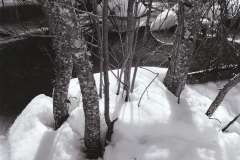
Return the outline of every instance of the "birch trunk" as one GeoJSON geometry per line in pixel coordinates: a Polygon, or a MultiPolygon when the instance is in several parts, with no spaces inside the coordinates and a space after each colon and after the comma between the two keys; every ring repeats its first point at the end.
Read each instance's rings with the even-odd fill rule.
{"type": "Polygon", "coordinates": [[[179,98],[181,93],[184,89],[187,78],[187,76],[191,62],[194,51],[195,44],[197,37],[197,35],[200,29],[200,22],[201,12],[200,8],[202,8],[201,5],[200,0],[195,1],[193,0],[186,1],[181,1],[179,0],[179,9],[178,26],[174,43],[174,47],[172,53],[172,55],[169,67],[163,82],[165,86],[169,89],[169,91],[179,98]]]}

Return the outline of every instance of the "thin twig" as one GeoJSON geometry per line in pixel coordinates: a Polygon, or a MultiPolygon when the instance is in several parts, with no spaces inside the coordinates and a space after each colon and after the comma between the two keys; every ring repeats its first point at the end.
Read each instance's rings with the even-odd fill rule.
{"type": "Polygon", "coordinates": [[[148,88],[158,76],[159,74],[160,73],[156,73],[152,72],[152,73],[157,74],[156,76],[149,84],[145,89],[142,95],[141,96],[141,97],[138,103],[138,107],[140,107],[140,103],[142,98],[144,94],[148,88]]]}
{"type": "Polygon", "coordinates": [[[210,118],[208,119],[213,119],[218,121],[220,123],[222,122],[216,118],[210,118]]]}

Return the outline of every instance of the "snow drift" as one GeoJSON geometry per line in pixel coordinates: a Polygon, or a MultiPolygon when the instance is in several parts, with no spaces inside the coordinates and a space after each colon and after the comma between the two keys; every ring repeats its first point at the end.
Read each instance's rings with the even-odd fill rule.
{"type": "MultiPolygon", "coordinates": [[[[219,90],[226,82],[212,83],[197,85],[187,85],[182,94],[180,104],[177,104],[177,98],[170,93],[163,84],[163,79],[166,73],[166,69],[152,67],[147,69],[151,70],[139,69],[134,91],[130,96],[131,101],[126,103],[121,96],[115,95],[117,83],[116,78],[110,73],[110,109],[111,119],[118,117],[119,120],[115,123],[111,144],[105,148],[104,160],[200,160],[240,160],[240,154],[239,148],[240,142],[240,125],[238,120],[228,129],[228,133],[222,133],[221,129],[240,112],[239,103],[240,105],[239,92],[240,84],[233,88],[225,98],[221,105],[214,115],[221,123],[216,120],[209,118],[204,114],[217,94],[219,90]],[[143,96],[139,108],[138,103],[143,92],[155,76],[152,72],[158,73],[157,79],[152,83],[143,96]]],[[[40,95],[34,98],[16,120],[10,129],[7,137],[0,138],[1,142],[0,159],[21,160],[85,160],[85,154],[83,153],[84,145],[82,139],[84,135],[84,116],[79,89],[78,79],[72,79],[69,89],[69,97],[71,102],[70,111],[70,116],[66,122],[56,132],[52,129],[54,122],[52,112],[52,99],[44,95],[40,95]],[[4,152],[8,149],[8,153],[4,152]]],[[[106,131],[106,126],[103,115],[104,109],[104,100],[100,99],[101,128],[102,140],[103,142],[106,131]]],[[[95,74],[96,82],[98,86],[99,74],[95,74]]]]}

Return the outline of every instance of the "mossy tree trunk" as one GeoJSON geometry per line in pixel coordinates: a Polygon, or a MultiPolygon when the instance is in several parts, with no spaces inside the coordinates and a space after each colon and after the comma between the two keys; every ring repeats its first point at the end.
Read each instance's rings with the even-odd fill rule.
{"type": "Polygon", "coordinates": [[[40,1],[40,2],[48,18],[50,33],[54,34],[53,43],[55,49],[57,53],[56,64],[57,71],[56,75],[56,79],[55,90],[53,97],[54,101],[53,108],[54,112],[54,116],[56,124],[56,129],[60,127],[63,122],[67,119],[68,115],[68,103],[67,96],[68,92],[69,82],[71,78],[72,69],[72,65],[74,64],[78,75],[79,82],[82,95],[83,99],[83,105],[85,116],[85,131],[84,137],[86,148],[88,158],[97,158],[101,152],[100,135],[100,127],[99,104],[98,99],[97,90],[94,79],[92,69],[92,65],[89,59],[90,52],[87,52],[87,47],[85,43],[83,34],[81,28],[81,23],[85,23],[87,20],[80,16],[77,18],[74,7],[72,1],[57,0],[55,1],[44,1],[40,1]]]}

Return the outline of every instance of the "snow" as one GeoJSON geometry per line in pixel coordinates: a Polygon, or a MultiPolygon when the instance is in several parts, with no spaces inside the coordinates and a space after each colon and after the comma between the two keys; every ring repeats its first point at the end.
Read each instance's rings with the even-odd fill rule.
{"type": "Polygon", "coordinates": [[[231,0],[228,2],[228,6],[227,6],[229,17],[231,18],[235,16],[239,13],[240,9],[240,1],[238,0],[231,0]]]}
{"type": "Polygon", "coordinates": [[[170,28],[177,24],[177,17],[176,13],[171,10],[172,9],[168,9],[159,14],[155,20],[151,23],[151,28],[150,26],[151,31],[160,30],[165,30],[170,28]]]}
{"type": "MultiPolygon", "coordinates": [[[[205,113],[211,103],[218,93],[220,88],[226,83],[226,81],[215,83],[210,82],[206,84],[192,85],[187,85],[181,96],[180,104],[177,103],[177,98],[170,93],[162,83],[167,69],[152,67],[148,67],[152,72],[140,68],[137,76],[134,92],[130,95],[131,101],[126,103],[122,98],[122,94],[119,96],[115,95],[117,87],[116,79],[110,71],[110,112],[112,120],[118,117],[118,121],[114,124],[114,132],[111,143],[105,148],[105,153],[102,159],[107,160],[203,160],[240,160],[240,154],[239,148],[240,142],[240,129],[239,120],[229,128],[227,133],[222,133],[221,129],[227,125],[240,111],[238,104],[240,104],[239,93],[240,84],[230,90],[228,94],[215,113],[213,117],[218,119],[221,123],[214,119],[208,119],[205,113]],[[157,79],[152,83],[143,96],[140,103],[140,108],[138,105],[142,93],[156,75],[151,72],[159,73],[157,79]]],[[[84,138],[84,114],[81,102],[81,96],[77,79],[72,79],[69,88],[69,97],[71,104],[69,112],[70,116],[57,131],[52,130],[54,123],[52,109],[52,98],[42,95],[35,97],[17,118],[9,130],[8,134],[0,136],[0,160],[80,160],[85,160],[83,136],[84,138]]],[[[103,115],[104,109],[104,100],[100,99],[101,127],[101,137],[103,142],[106,131],[106,126],[103,115]]],[[[96,83],[99,84],[99,74],[95,74],[96,83]]]]}
{"type": "MultiPolygon", "coordinates": [[[[113,12],[115,16],[120,17],[127,17],[128,1],[129,0],[110,0],[108,3],[109,10],[109,14],[111,10],[112,14],[113,12]]],[[[147,9],[140,1],[138,5],[137,16],[139,17],[147,13],[147,9]]],[[[97,13],[101,15],[102,15],[103,2],[101,3],[97,6],[97,13]]],[[[134,7],[135,9],[135,5],[134,3],[134,7]]]]}
{"type": "MultiPolygon", "coordinates": [[[[178,4],[175,4],[172,8],[168,9],[167,9],[159,14],[155,20],[151,23],[151,30],[153,31],[170,29],[169,28],[175,25],[177,25],[177,17],[176,13],[178,12],[178,4]]],[[[202,15],[204,20],[203,22],[203,26],[205,26],[211,24],[215,25],[217,24],[219,19],[220,19],[220,13],[221,13],[220,9],[220,5],[217,5],[217,4],[209,8],[206,5],[206,9],[202,15]]],[[[228,15],[229,13],[228,17],[231,18],[235,16],[240,10],[240,1],[238,0],[231,0],[227,3],[228,15]]]]}

